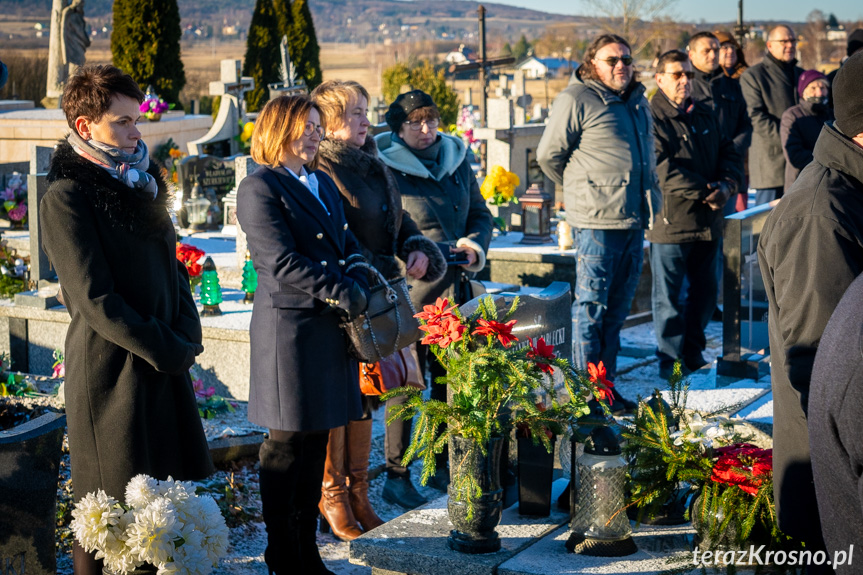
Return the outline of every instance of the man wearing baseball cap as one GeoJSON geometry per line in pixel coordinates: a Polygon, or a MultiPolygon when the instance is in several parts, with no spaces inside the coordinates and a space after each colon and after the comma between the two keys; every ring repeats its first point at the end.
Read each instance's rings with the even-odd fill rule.
{"type": "MultiPolygon", "coordinates": [[[[849,285],[863,270],[863,90],[863,52],[850,57],[840,70],[833,84],[835,123],[823,126],[814,150],[813,160],[801,173],[790,189],[768,217],[761,234],[758,249],[758,259],[769,303],[768,313],[772,385],[774,401],[774,493],[780,530],[788,535],[804,541],[813,552],[824,548],[818,512],[840,529],[843,525],[837,509],[855,503],[821,498],[831,489],[829,483],[819,483],[833,472],[822,467],[813,484],[813,460],[810,456],[810,441],[808,425],[811,374],[815,355],[827,322],[849,285]]],[[[817,436],[812,436],[814,460],[820,456],[817,436]]]]}

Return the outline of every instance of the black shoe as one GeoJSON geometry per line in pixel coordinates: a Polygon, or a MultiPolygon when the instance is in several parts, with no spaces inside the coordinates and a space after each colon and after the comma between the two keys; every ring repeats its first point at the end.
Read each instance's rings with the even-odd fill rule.
{"type": "Polygon", "coordinates": [[[426,503],[427,499],[418,492],[412,483],[409,477],[390,476],[385,483],[382,492],[383,499],[389,503],[398,505],[407,509],[414,509],[426,503]]]}
{"type": "MultiPolygon", "coordinates": [[[[659,369],[659,374],[660,378],[667,381],[672,377],[673,373],[674,364],[662,364],[661,362],[659,369]]],[[[685,365],[681,363],[681,374],[683,378],[691,374],[693,372],[685,365]]]]}
{"type": "Polygon", "coordinates": [[[611,388],[613,402],[610,406],[612,413],[616,415],[628,413],[634,413],[637,407],[637,402],[632,401],[625,398],[619,393],[616,388],[611,388]]]}
{"type": "Polygon", "coordinates": [[[438,468],[433,477],[429,479],[428,486],[446,493],[450,482],[449,471],[445,468],[438,468]]]}

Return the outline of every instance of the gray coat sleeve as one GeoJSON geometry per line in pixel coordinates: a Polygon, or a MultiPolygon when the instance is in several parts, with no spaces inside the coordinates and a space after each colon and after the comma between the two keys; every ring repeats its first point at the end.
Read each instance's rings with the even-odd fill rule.
{"type": "Polygon", "coordinates": [[[537,160],[544,174],[559,186],[563,185],[563,173],[573,151],[578,145],[581,133],[580,115],[577,103],[571,94],[565,91],[555,98],[551,117],[544,131],[537,150],[537,160]]]}
{"type": "Polygon", "coordinates": [[[779,141],[779,119],[771,114],[768,107],[768,102],[765,101],[762,87],[751,67],[741,77],[741,86],[753,129],[757,131],[764,137],[771,141],[779,141]]]}

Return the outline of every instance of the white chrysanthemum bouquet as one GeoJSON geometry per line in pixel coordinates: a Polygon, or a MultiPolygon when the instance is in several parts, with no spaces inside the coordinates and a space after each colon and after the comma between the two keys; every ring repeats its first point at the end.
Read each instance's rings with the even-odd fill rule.
{"type": "Polygon", "coordinates": [[[96,551],[96,559],[103,559],[107,570],[117,573],[127,573],[146,563],[158,567],[158,575],[171,574],[208,575],[227,551],[228,541],[228,529],[216,503],[209,495],[197,496],[192,483],[171,480],[159,481],[142,474],[133,478],[126,487],[125,506],[102,491],[88,494],[77,503],[72,513],[73,519],[71,527],[79,544],[88,552],[96,551]]]}

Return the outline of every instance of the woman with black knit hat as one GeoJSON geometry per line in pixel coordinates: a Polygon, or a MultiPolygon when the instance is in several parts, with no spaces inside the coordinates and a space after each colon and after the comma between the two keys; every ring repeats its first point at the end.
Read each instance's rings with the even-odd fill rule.
{"type": "MultiPolygon", "coordinates": [[[[470,279],[485,266],[487,248],[492,237],[492,217],[480,192],[478,183],[467,158],[467,148],[460,138],[438,132],[440,113],[431,96],[418,89],[397,96],[387,111],[386,122],[392,131],[375,137],[381,159],[392,170],[401,193],[403,207],[409,212],[424,236],[447,247],[449,257],[459,263],[451,264],[442,278],[433,282],[410,280],[412,301],[417,308],[436,302],[436,298],[447,298],[451,304],[461,304],[471,299],[470,279]]],[[[385,486],[384,498],[395,493],[386,487],[407,476],[407,471],[400,462],[410,437],[405,436],[402,445],[393,445],[387,451],[388,482],[385,486]]],[[[433,382],[446,373],[425,345],[419,345],[420,363],[432,376],[431,397],[446,401],[446,387],[433,382]]],[[[446,469],[446,454],[439,454],[437,464],[438,472],[430,483],[443,491],[449,481],[446,469]]]]}

